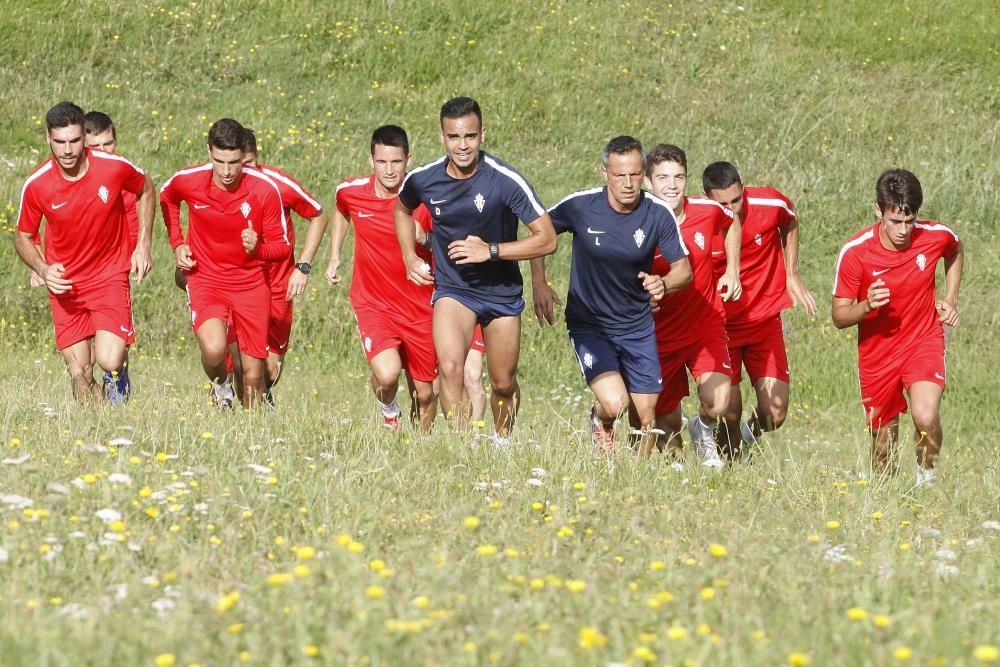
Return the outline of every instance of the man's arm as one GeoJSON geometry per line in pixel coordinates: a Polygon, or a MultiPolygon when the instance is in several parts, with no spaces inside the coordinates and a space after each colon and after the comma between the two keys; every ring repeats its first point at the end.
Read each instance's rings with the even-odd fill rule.
{"type": "Polygon", "coordinates": [[[342,282],[342,277],[337,272],[342,262],[341,257],[343,245],[349,230],[350,222],[347,218],[340,210],[335,208],[333,212],[333,224],[331,233],[329,258],[325,276],[330,285],[335,285],[342,282]]]}
{"type": "Polygon", "coordinates": [[[160,191],[160,202],[164,223],[167,229],[169,243],[175,254],[175,265],[184,271],[188,271],[194,268],[197,262],[192,256],[189,244],[185,242],[180,220],[180,204],[183,199],[176,183],[172,177],[160,191]]]}
{"type": "Polygon", "coordinates": [[[742,240],[742,226],[738,217],[734,216],[733,221],[725,231],[724,236],[724,244],[727,262],[725,272],[719,279],[717,285],[717,291],[721,292],[723,301],[738,301],[743,292],[740,277],[740,259],[742,240]]]}
{"type": "Polygon", "coordinates": [[[138,219],[138,237],[136,247],[131,257],[131,270],[137,281],[141,281],[150,271],[152,267],[151,252],[151,243],[153,224],[155,216],[155,186],[151,178],[146,174],[142,191],[136,195],[136,211],[138,219]]]}
{"type": "MultiPolygon", "coordinates": [[[[302,251],[299,257],[299,263],[305,263],[312,264],[328,225],[328,217],[325,209],[321,209],[319,214],[309,219],[309,224],[306,231],[306,235],[302,251]]],[[[308,281],[308,276],[295,267],[289,278],[286,294],[286,300],[290,300],[294,297],[303,293],[308,281]]]]}
{"type": "Polygon", "coordinates": [[[562,305],[561,299],[546,278],[545,271],[545,257],[536,257],[529,260],[532,285],[532,296],[534,309],[539,325],[543,327],[547,323],[551,325],[555,323],[555,305],[562,305]]]}
{"type": "Polygon", "coordinates": [[[44,283],[53,294],[63,294],[71,289],[72,281],[64,278],[65,269],[63,265],[58,263],[48,265],[32,241],[33,234],[16,229],[14,235],[14,248],[21,260],[41,277],[44,283]]]}
{"type": "MultiPolygon", "coordinates": [[[[497,243],[499,259],[514,261],[527,260],[551,254],[557,249],[557,238],[549,214],[545,213],[526,225],[530,234],[511,242],[497,243]]],[[[448,256],[459,265],[485,262],[490,260],[489,244],[475,236],[470,236],[465,239],[453,241],[448,248],[448,256]]]]}
{"type": "Polygon", "coordinates": [[[950,257],[945,259],[945,297],[935,303],[941,323],[954,327],[959,323],[959,315],[957,308],[959,288],[964,266],[964,250],[960,240],[955,253],[950,257]]]}
{"type": "Polygon", "coordinates": [[[817,310],[815,299],[805,285],[799,273],[798,259],[799,247],[798,220],[794,219],[780,229],[781,239],[783,248],[786,273],[786,289],[794,305],[802,304],[807,314],[811,316],[816,314],[817,310]]]}
{"type": "Polygon", "coordinates": [[[412,209],[403,204],[401,200],[397,199],[394,215],[394,225],[404,264],[408,279],[419,285],[431,285],[435,282],[429,271],[430,267],[416,254],[415,246],[416,242],[415,222],[412,215],[412,209]]]}

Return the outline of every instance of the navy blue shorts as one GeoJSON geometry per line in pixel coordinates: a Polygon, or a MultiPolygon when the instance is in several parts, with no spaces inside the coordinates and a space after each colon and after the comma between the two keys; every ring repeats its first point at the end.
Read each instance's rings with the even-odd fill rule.
{"type": "Polygon", "coordinates": [[[524,297],[519,297],[515,300],[505,303],[500,303],[479,299],[465,292],[444,288],[436,288],[432,294],[431,303],[434,304],[439,298],[446,297],[454,299],[475,313],[477,317],[477,323],[482,326],[487,326],[492,320],[504,317],[513,317],[520,316],[525,306],[524,297]]]}
{"type": "Polygon", "coordinates": [[[621,334],[612,334],[591,329],[569,328],[569,334],[580,363],[581,370],[588,385],[601,374],[614,371],[621,375],[629,393],[657,394],[663,389],[654,327],[652,322],[647,329],[621,334]]]}

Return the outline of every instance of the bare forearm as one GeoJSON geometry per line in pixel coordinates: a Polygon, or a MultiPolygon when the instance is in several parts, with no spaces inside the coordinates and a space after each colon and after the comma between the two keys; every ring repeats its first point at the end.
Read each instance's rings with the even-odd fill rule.
{"type": "Polygon", "coordinates": [[[663,276],[665,291],[669,293],[685,288],[692,282],[693,276],[689,260],[685,257],[670,263],[670,272],[663,276]]]}
{"type": "Polygon", "coordinates": [[[310,220],[307,229],[302,251],[299,257],[299,261],[312,264],[328,225],[328,218],[326,210],[322,210],[319,214],[310,220]]]}
{"type": "Polygon", "coordinates": [[[151,247],[152,233],[155,216],[156,206],[156,195],[154,183],[149,176],[146,176],[143,192],[138,195],[136,202],[136,212],[138,219],[138,245],[149,251],[151,247]]]}
{"type": "Polygon", "coordinates": [[[787,274],[797,276],[799,272],[799,242],[798,221],[794,220],[781,229],[781,235],[783,247],[785,268],[787,274]]]}
{"type": "Polygon", "coordinates": [[[840,303],[834,302],[831,312],[833,322],[837,328],[841,329],[850,327],[856,325],[862,320],[873,310],[866,299],[860,302],[840,303]]]}
{"type": "Polygon", "coordinates": [[[724,245],[727,259],[726,272],[735,276],[739,276],[740,268],[740,260],[742,240],[742,234],[741,223],[737,217],[726,231],[724,245]]]}
{"type": "Polygon", "coordinates": [[[536,257],[529,260],[531,275],[532,284],[547,284],[545,269],[545,261],[544,257],[536,257]]]}
{"type": "Polygon", "coordinates": [[[408,263],[412,258],[416,256],[415,246],[416,242],[412,211],[398,202],[394,214],[394,223],[397,240],[399,245],[404,262],[408,263]]]}
{"type": "Polygon", "coordinates": [[[953,306],[957,305],[959,296],[959,289],[964,266],[964,249],[960,245],[954,256],[945,260],[945,293],[944,300],[953,306]]]}
{"type": "Polygon", "coordinates": [[[18,230],[15,230],[14,243],[15,250],[22,261],[30,268],[40,275],[44,274],[47,264],[39,251],[32,241],[32,236],[18,230]]]}

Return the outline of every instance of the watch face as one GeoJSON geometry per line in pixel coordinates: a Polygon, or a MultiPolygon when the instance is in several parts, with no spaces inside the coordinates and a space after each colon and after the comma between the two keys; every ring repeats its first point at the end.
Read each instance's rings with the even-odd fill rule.
{"type": "Polygon", "coordinates": [[[296,268],[303,274],[309,274],[311,270],[311,264],[304,262],[296,264],[296,268]]]}

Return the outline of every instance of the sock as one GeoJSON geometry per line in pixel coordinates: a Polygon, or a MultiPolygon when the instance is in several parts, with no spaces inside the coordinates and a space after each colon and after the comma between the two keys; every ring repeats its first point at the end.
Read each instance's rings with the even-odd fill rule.
{"type": "Polygon", "coordinates": [[[389,418],[399,417],[401,411],[396,398],[391,403],[387,404],[383,403],[376,398],[377,403],[381,409],[384,417],[389,418]]]}

